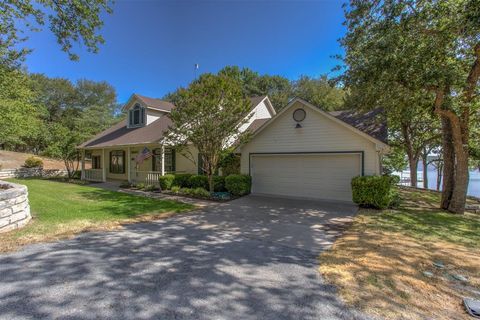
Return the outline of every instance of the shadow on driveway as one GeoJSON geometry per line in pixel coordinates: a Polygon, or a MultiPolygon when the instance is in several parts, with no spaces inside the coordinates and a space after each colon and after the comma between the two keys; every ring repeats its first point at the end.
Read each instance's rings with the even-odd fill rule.
{"type": "Polygon", "coordinates": [[[30,246],[19,252],[0,256],[0,319],[32,318],[111,319],[366,319],[354,311],[346,309],[337,299],[333,288],[324,284],[317,271],[319,253],[330,245],[348,223],[356,211],[354,206],[305,201],[289,200],[249,196],[230,202],[203,209],[190,215],[182,215],[166,220],[130,225],[119,231],[100,233],[86,233],[71,240],[30,246]]]}

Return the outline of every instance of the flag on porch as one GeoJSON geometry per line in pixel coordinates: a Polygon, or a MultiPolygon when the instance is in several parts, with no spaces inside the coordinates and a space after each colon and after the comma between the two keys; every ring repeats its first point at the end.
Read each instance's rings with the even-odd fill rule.
{"type": "Polygon", "coordinates": [[[152,156],[152,154],[150,150],[146,147],[145,147],[140,154],[139,153],[135,159],[135,160],[137,164],[138,165],[142,164],[145,159],[147,159],[152,156]]]}

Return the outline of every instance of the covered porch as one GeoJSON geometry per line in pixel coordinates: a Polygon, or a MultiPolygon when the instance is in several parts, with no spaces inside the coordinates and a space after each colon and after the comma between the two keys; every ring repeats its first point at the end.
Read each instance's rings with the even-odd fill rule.
{"type": "MultiPolygon", "coordinates": [[[[93,182],[122,181],[127,181],[133,184],[143,184],[147,186],[154,186],[159,187],[159,177],[169,173],[185,173],[193,171],[185,166],[183,159],[177,160],[177,155],[174,148],[167,146],[158,144],[150,145],[142,145],[124,146],[95,149],[81,149],[81,179],[93,182]],[[89,169],[85,164],[88,160],[91,164],[89,169]],[[180,162],[180,170],[177,170],[177,162],[180,162]]],[[[196,167],[192,164],[193,168],[196,167]]]]}

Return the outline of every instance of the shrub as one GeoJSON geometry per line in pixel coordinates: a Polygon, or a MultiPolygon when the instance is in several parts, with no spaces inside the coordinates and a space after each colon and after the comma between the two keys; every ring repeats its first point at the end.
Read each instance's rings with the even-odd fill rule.
{"type": "Polygon", "coordinates": [[[352,192],[353,202],[362,207],[367,207],[379,209],[384,209],[389,207],[394,201],[396,202],[398,197],[395,185],[396,179],[391,176],[359,176],[352,179],[351,186],[352,184],[352,192]]]}
{"type": "Polygon", "coordinates": [[[210,198],[210,192],[209,192],[204,188],[198,187],[200,188],[191,189],[192,191],[192,195],[199,197],[206,198],[210,198]]]}
{"type": "Polygon", "coordinates": [[[225,178],[225,186],[227,190],[228,191],[232,194],[236,196],[240,196],[245,195],[250,193],[251,187],[251,177],[248,175],[230,175],[225,178]]]}
{"type": "Polygon", "coordinates": [[[172,186],[171,189],[172,192],[177,193],[179,192],[181,188],[178,186],[172,186]]]}
{"type": "Polygon", "coordinates": [[[174,186],[178,186],[181,188],[188,188],[190,187],[189,180],[192,175],[193,174],[175,174],[175,176],[173,184],[174,186]]]}
{"type": "Polygon", "coordinates": [[[24,167],[28,168],[43,167],[43,161],[41,158],[33,156],[30,156],[25,160],[24,167]]]}
{"type": "Polygon", "coordinates": [[[144,188],[145,191],[154,191],[158,189],[155,185],[146,185],[144,188]]]}
{"type": "Polygon", "coordinates": [[[143,183],[139,183],[135,184],[135,187],[139,189],[144,189],[145,188],[145,184],[143,183]]]}
{"type": "Polygon", "coordinates": [[[159,177],[159,181],[161,190],[170,190],[172,187],[173,183],[175,179],[175,175],[171,174],[167,174],[163,176],[161,176],[159,177]]]}
{"type": "Polygon", "coordinates": [[[192,175],[189,179],[189,187],[194,189],[196,188],[200,188],[209,189],[208,177],[204,175],[192,175]]]}
{"type": "Polygon", "coordinates": [[[214,192],[224,192],[226,191],[225,184],[225,177],[223,176],[215,176],[213,177],[214,187],[214,192]]]}

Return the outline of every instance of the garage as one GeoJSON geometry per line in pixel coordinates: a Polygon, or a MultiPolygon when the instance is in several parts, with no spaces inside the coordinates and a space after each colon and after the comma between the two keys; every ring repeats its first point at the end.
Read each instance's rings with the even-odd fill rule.
{"type": "Polygon", "coordinates": [[[362,153],[352,153],[346,152],[330,153],[281,154],[251,154],[250,165],[252,180],[252,194],[258,194],[319,199],[350,201],[352,198],[350,184],[352,178],[362,174],[362,153]]]}
{"type": "Polygon", "coordinates": [[[382,121],[382,110],[360,113],[350,110],[327,112],[301,99],[294,99],[272,118],[255,131],[248,142],[238,148],[241,155],[241,173],[250,175],[252,179],[252,194],[352,202],[351,178],[361,175],[381,175],[381,156],[388,152],[386,123],[382,121]]]}

